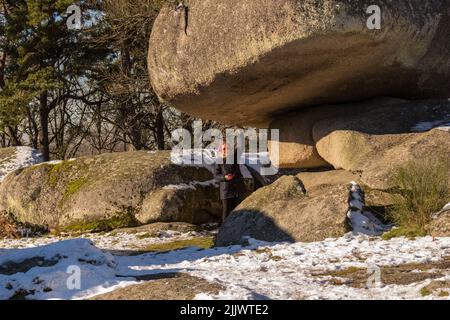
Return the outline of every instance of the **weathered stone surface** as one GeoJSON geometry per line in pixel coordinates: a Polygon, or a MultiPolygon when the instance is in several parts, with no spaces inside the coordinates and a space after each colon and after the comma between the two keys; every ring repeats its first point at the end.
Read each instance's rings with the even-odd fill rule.
{"type": "Polygon", "coordinates": [[[319,184],[306,191],[303,184],[298,177],[290,176],[284,176],[271,185],[258,190],[244,201],[232,214],[221,228],[217,237],[216,245],[220,246],[241,243],[243,237],[248,236],[255,239],[274,242],[288,241],[292,242],[299,241],[305,242],[318,241],[333,237],[339,237],[349,231],[346,220],[346,215],[348,211],[348,181],[344,184],[319,184]]]}
{"type": "MultiPolygon", "coordinates": [[[[221,246],[245,243],[245,237],[272,242],[306,242],[321,241],[328,238],[341,237],[347,232],[351,231],[371,234],[372,230],[363,231],[362,225],[353,225],[348,217],[351,185],[360,184],[361,179],[358,174],[353,173],[342,170],[330,170],[319,172],[303,172],[293,176],[283,176],[272,184],[255,192],[245,200],[236,209],[220,229],[216,241],[216,245],[221,246]]],[[[361,213],[366,218],[373,217],[374,228],[383,227],[382,225],[386,219],[386,209],[394,203],[393,197],[388,193],[371,189],[364,185],[360,185],[364,191],[361,213]]]]}
{"type": "Polygon", "coordinates": [[[412,102],[372,108],[363,112],[347,107],[348,113],[344,115],[323,120],[315,124],[313,131],[313,135],[319,155],[337,169],[342,169],[359,173],[364,184],[376,189],[386,189],[390,187],[389,178],[394,168],[407,162],[426,157],[442,158],[450,158],[450,132],[446,126],[450,123],[450,101],[426,101],[412,102]],[[432,127],[438,127],[431,130],[432,127]]]}
{"type": "Polygon", "coordinates": [[[192,115],[232,124],[266,126],[278,114],[308,106],[356,101],[379,96],[389,96],[405,98],[447,98],[450,94],[450,2],[443,0],[377,1],[382,13],[382,25],[380,30],[368,30],[366,9],[375,3],[369,0],[350,1],[346,0],[305,1],[291,0],[254,0],[250,1],[230,0],[190,0],[186,2],[188,10],[175,10],[175,5],[167,5],[161,12],[155,23],[150,41],[149,68],[152,85],[156,92],[163,100],[192,115]]]}
{"type": "Polygon", "coordinates": [[[428,231],[432,236],[437,237],[450,237],[450,203],[441,211],[437,217],[435,217],[427,227],[428,231]]]}
{"type": "Polygon", "coordinates": [[[70,231],[85,231],[111,229],[155,222],[185,222],[197,224],[214,221],[214,215],[220,216],[220,206],[217,188],[213,185],[195,183],[213,180],[213,175],[208,169],[200,167],[184,167],[171,164],[169,152],[150,153],[146,152],[129,152],[123,153],[105,154],[93,157],[85,157],[56,164],[46,163],[24,169],[11,173],[0,186],[0,211],[10,212],[19,221],[70,231]],[[155,192],[161,196],[155,198],[155,192]]]}
{"type": "Polygon", "coordinates": [[[291,112],[279,117],[270,124],[271,129],[280,129],[279,156],[280,168],[316,168],[329,166],[331,165],[319,155],[313,135],[314,125],[324,119],[333,119],[337,117],[343,117],[357,113],[367,112],[373,109],[381,106],[398,104],[406,100],[390,98],[379,98],[359,103],[341,105],[330,105],[318,106],[297,112],[291,112]]]}
{"type": "Polygon", "coordinates": [[[360,183],[360,177],[356,174],[347,171],[341,170],[327,170],[329,171],[315,172],[303,172],[296,175],[297,178],[301,180],[306,190],[312,190],[320,186],[335,185],[347,185],[354,181],[357,183],[360,183]]]}

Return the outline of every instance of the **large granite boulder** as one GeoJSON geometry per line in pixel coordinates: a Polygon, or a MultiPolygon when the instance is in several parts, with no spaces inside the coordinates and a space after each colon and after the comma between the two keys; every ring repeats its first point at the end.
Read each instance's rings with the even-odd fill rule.
{"type": "Polygon", "coordinates": [[[427,230],[432,236],[437,237],[450,237],[450,203],[448,203],[442,210],[434,215],[432,220],[427,227],[427,230]]]}
{"type": "Polygon", "coordinates": [[[394,169],[408,162],[428,157],[450,159],[450,101],[424,101],[403,103],[396,105],[379,106],[364,110],[359,110],[351,106],[343,107],[345,114],[318,121],[313,128],[313,137],[319,155],[336,169],[342,169],[358,173],[363,183],[375,189],[386,189],[393,187],[390,183],[390,177],[394,169]]]}
{"type": "Polygon", "coordinates": [[[225,246],[245,243],[247,237],[270,242],[313,242],[342,236],[349,231],[371,235],[379,235],[388,230],[390,226],[385,225],[387,207],[393,204],[394,199],[389,194],[360,185],[359,175],[342,170],[331,170],[320,172],[304,172],[294,176],[283,176],[272,184],[256,191],[241,203],[222,226],[219,231],[216,241],[216,246],[225,246]]]}
{"type": "Polygon", "coordinates": [[[271,152],[275,151],[279,153],[279,166],[282,168],[315,168],[331,166],[319,153],[316,146],[316,141],[313,136],[314,126],[319,122],[325,119],[331,121],[337,117],[343,117],[357,113],[360,114],[382,106],[396,105],[406,100],[390,98],[378,98],[363,102],[341,105],[327,105],[319,106],[296,112],[291,112],[278,117],[269,125],[273,129],[278,129],[280,133],[279,149],[270,149],[271,152]]]}
{"type": "Polygon", "coordinates": [[[213,180],[213,175],[207,167],[181,166],[172,163],[169,152],[127,152],[80,158],[73,160],[56,163],[45,163],[18,170],[8,175],[0,187],[0,210],[10,214],[18,221],[40,226],[45,226],[63,231],[97,231],[157,222],[185,222],[198,224],[216,221],[221,212],[218,189],[213,180]]]}
{"type": "Polygon", "coordinates": [[[296,176],[283,176],[272,184],[256,191],[239,205],[226,221],[219,231],[216,241],[216,246],[226,246],[234,244],[242,244],[246,237],[272,242],[293,242],[297,241],[306,242],[319,241],[329,238],[340,237],[352,229],[347,216],[349,209],[349,183],[358,177],[346,171],[330,171],[317,173],[303,173],[296,176]]]}
{"type": "Polygon", "coordinates": [[[154,24],[148,58],[150,77],[154,89],[161,99],[183,111],[199,117],[230,124],[266,126],[279,114],[309,106],[357,101],[373,97],[388,96],[403,98],[448,98],[450,94],[450,2],[446,0],[414,0],[404,1],[380,0],[375,3],[370,0],[301,0],[190,0],[185,2],[187,7],[176,9],[176,4],[165,5],[154,24]],[[366,9],[375,4],[381,8],[381,29],[368,29],[367,21],[371,15],[366,9]]]}

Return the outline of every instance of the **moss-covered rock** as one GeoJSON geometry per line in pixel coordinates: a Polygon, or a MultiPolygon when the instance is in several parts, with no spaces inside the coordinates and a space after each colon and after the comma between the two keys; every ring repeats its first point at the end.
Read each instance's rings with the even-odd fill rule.
{"type": "Polygon", "coordinates": [[[199,224],[213,221],[220,216],[220,206],[217,188],[214,183],[205,183],[213,179],[212,173],[205,167],[178,166],[170,162],[170,152],[149,153],[145,151],[107,154],[91,157],[85,157],[58,163],[46,163],[15,171],[7,177],[0,187],[0,210],[10,213],[20,221],[46,226],[63,231],[102,231],[154,222],[185,222],[199,224]]]}
{"type": "Polygon", "coordinates": [[[216,246],[226,246],[234,244],[241,244],[243,237],[248,236],[255,239],[272,242],[308,242],[319,241],[329,238],[342,236],[350,230],[346,222],[348,209],[348,184],[318,184],[306,189],[304,184],[299,177],[291,176],[283,176],[271,185],[258,190],[241,203],[224,224],[219,231],[216,241],[216,246]]]}
{"type": "Polygon", "coordinates": [[[358,182],[365,192],[365,200],[364,211],[372,214],[380,220],[387,220],[386,209],[394,202],[389,194],[378,190],[374,190],[361,183],[360,177],[356,174],[342,170],[332,170],[319,172],[303,172],[293,176],[283,176],[272,184],[262,188],[255,192],[241,203],[222,226],[216,240],[216,246],[225,246],[245,243],[244,237],[248,236],[255,239],[272,242],[311,242],[340,237],[353,229],[347,215],[349,211],[349,184],[353,181],[358,182]]]}

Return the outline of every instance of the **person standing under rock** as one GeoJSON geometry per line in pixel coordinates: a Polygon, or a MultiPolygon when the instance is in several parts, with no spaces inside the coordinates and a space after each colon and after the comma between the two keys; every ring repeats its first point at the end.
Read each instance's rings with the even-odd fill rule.
{"type": "Polygon", "coordinates": [[[223,160],[222,164],[215,164],[215,179],[220,182],[220,196],[222,203],[222,222],[224,222],[232,211],[236,208],[239,203],[239,201],[245,192],[245,183],[238,163],[237,152],[238,151],[234,150],[234,160],[232,164],[227,164],[227,159],[229,148],[228,144],[222,144],[219,149],[223,160]]]}

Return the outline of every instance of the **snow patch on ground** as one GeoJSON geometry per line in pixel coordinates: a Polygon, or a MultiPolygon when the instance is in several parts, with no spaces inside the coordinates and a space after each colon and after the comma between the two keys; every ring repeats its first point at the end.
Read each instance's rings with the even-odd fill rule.
{"type": "MultiPolygon", "coordinates": [[[[424,263],[438,261],[450,255],[450,238],[439,238],[434,241],[431,237],[409,240],[402,238],[386,241],[369,236],[349,234],[341,238],[312,243],[278,244],[262,242],[250,239],[248,247],[236,246],[203,250],[192,248],[164,253],[152,253],[135,256],[116,255],[98,248],[88,239],[76,239],[55,242],[43,247],[23,249],[0,249],[0,265],[13,261],[17,263],[36,256],[58,260],[55,265],[47,267],[35,267],[23,273],[9,274],[0,274],[0,298],[5,299],[10,297],[13,292],[21,289],[29,292],[36,290],[29,298],[36,299],[76,299],[89,297],[136,283],[135,277],[165,273],[184,272],[224,286],[226,290],[216,295],[199,294],[196,299],[423,299],[420,290],[429,280],[405,286],[401,285],[391,285],[368,289],[358,289],[329,282],[327,276],[316,276],[321,273],[345,269],[350,267],[369,268],[410,263],[424,263]],[[81,288],[73,290],[67,289],[67,281],[72,274],[66,272],[73,265],[79,267],[81,272],[81,288]]],[[[446,273],[445,279],[450,279],[450,274],[446,273]]]]}
{"type": "Polygon", "coordinates": [[[31,294],[33,299],[73,299],[90,296],[97,293],[112,290],[125,284],[134,281],[133,279],[120,279],[116,277],[115,269],[117,265],[112,255],[104,252],[94,246],[88,239],[76,239],[59,242],[42,247],[17,250],[0,250],[0,266],[9,263],[22,263],[37,257],[46,261],[53,261],[54,265],[42,267],[37,264],[29,270],[11,275],[0,275],[0,299],[9,299],[14,294],[21,292],[31,294]],[[76,280],[72,281],[70,276],[79,272],[80,276],[79,287],[76,280]]]}
{"type": "Polygon", "coordinates": [[[16,150],[15,155],[8,159],[3,160],[0,166],[0,182],[2,182],[8,174],[16,170],[37,164],[42,163],[42,155],[36,150],[29,147],[17,147],[16,150]]]}

